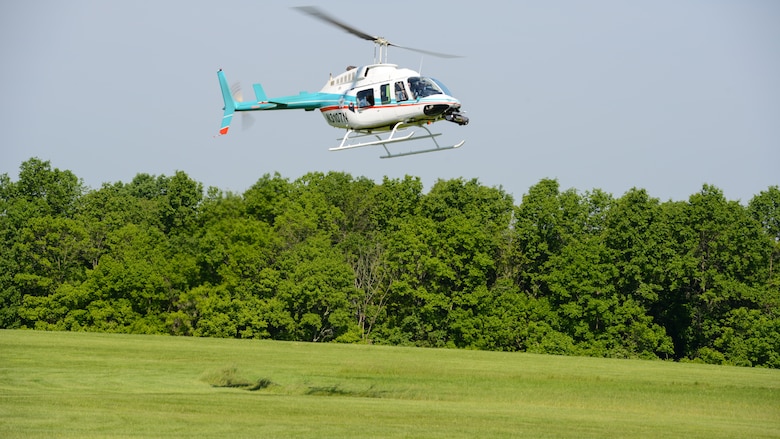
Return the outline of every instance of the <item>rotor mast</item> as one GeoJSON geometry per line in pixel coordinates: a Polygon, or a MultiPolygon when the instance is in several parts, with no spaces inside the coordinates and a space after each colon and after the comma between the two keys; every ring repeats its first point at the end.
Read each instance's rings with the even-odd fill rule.
{"type": "Polygon", "coordinates": [[[375,56],[374,63],[385,64],[387,63],[388,55],[388,48],[391,44],[389,41],[382,37],[377,37],[373,41],[375,44],[375,56]]]}

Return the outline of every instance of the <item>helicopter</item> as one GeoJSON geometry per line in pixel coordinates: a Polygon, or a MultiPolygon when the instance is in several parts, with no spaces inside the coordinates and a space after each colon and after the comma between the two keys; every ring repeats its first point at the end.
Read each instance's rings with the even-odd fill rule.
{"type": "Polygon", "coordinates": [[[329,125],[347,130],[339,145],[328,150],[338,151],[371,146],[382,146],[386,154],[380,158],[390,158],[449,150],[461,147],[465,140],[452,145],[441,146],[435,138],[443,133],[433,133],[427,126],[444,119],[462,126],[469,124],[469,119],[461,111],[461,103],[450,92],[444,84],[434,78],[422,76],[416,71],[387,62],[388,47],[395,47],[443,58],[455,58],[459,56],[400,46],[380,37],[372,36],[342,22],[313,6],[295,7],[301,12],[340,28],[364,40],[372,41],[375,45],[374,63],[362,66],[348,66],[345,72],[330,78],[319,92],[301,92],[300,94],[269,98],[260,83],[252,85],[256,101],[244,102],[238,89],[229,87],[225,74],[221,68],[217,73],[224,102],[224,114],[218,135],[227,135],[233,116],[237,112],[296,109],[308,111],[319,110],[329,125]],[[433,147],[393,153],[387,145],[417,140],[430,139],[435,143],[433,147]],[[426,132],[422,135],[416,136],[413,127],[420,127],[426,132]]]}

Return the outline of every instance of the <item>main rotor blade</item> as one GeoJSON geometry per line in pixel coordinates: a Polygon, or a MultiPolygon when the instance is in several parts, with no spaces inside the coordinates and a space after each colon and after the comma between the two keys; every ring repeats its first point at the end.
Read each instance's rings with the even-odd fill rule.
{"type": "Polygon", "coordinates": [[[382,39],[365,33],[359,30],[336,19],[317,8],[313,6],[301,6],[299,7],[294,7],[302,12],[324,21],[341,28],[346,31],[363,39],[376,42],[382,39]]]}
{"type": "Polygon", "coordinates": [[[295,8],[302,12],[324,21],[340,28],[362,39],[371,41],[377,44],[391,46],[399,48],[442,58],[460,58],[461,56],[442,53],[402,46],[392,43],[382,37],[372,36],[336,19],[318,8],[313,6],[300,6],[295,8]]]}
{"type": "Polygon", "coordinates": [[[388,43],[389,46],[397,47],[398,48],[416,52],[442,58],[462,58],[462,56],[430,51],[398,45],[392,43],[388,43]]]}

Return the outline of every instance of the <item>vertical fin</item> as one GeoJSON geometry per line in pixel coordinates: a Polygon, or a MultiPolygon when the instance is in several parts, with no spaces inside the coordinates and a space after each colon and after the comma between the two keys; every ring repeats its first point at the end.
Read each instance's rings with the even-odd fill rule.
{"type": "Polygon", "coordinates": [[[236,108],[236,104],[233,98],[223,71],[221,69],[217,72],[224,103],[224,113],[219,133],[219,135],[223,135],[227,134],[236,108]]]}
{"type": "Polygon", "coordinates": [[[258,102],[259,103],[267,102],[269,100],[268,99],[265,93],[261,84],[253,84],[254,91],[258,102]]]}

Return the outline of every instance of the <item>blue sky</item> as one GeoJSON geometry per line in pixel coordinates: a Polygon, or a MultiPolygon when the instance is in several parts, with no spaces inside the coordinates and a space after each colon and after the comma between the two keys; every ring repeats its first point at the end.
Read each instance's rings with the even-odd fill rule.
{"type": "Polygon", "coordinates": [[[171,175],[179,169],[208,186],[242,193],[264,174],[276,172],[292,180],[308,172],[342,171],[380,181],[384,177],[420,176],[428,189],[437,179],[476,178],[487,186],[501,186],[518,200],[542,178],[557,178],[563,189],[601,189],[618,197],[635,186],[662,200],[685,200],[707,183],[719,187],[729,199],[745,202],[780,179],[780,1],[735,1],[487,1],[475,2],[429,1],[359,2],[332,0],[320,8],[368,33],[383,36],[398,44],[464,56],[458,59],[440,59],[391,48],[389,61],[440,79],[460,99],[471,122],[465,128],[444,121],[434,125],[444,142],[467,141],[460,150],[380,161],[378,149],[329,152],[343,132],[329,126],[318,112],[286,111],[256,113],[252,129],[242,130],[238,120],[228,136],[216,138],[223,108],[215,71],[223,67],[230,82],[240,81],[248,92],[259,81],[270,96],[320,90],[330,73],[339,74],[348,65],[369,64],[373,59],[373,45],[290,8],[313,2],[215,1],[7,1],[0,4],[0,97],[0,172],[17,179],[19,164],[33,156],[50,161],[54,167],[71,170],[93,189],[105,182],[130,181],[138,173],[171,175]]]}

